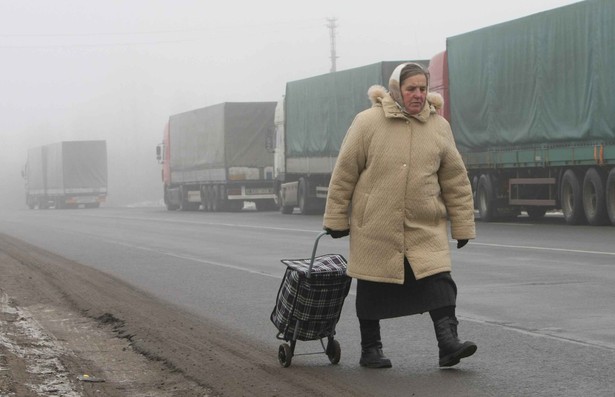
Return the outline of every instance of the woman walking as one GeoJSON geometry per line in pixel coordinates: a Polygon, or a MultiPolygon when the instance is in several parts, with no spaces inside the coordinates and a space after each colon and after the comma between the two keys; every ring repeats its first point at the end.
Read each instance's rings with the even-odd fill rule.
{"type": "Polygon", "coordinates": [[[458,321],[455,315],[457,289],[451,274],[451,261],[447,229],[449,219],[452,238],[457,240],[457,248],[461,248],[475,237],[474,213],[472,193],[465,166],[456,148],[449,123],[435,112],[443,103],[439,94],[428,94],[429,74],[417,63],[406,63],[398,66],[391,75],[388,92],[383,86],[372,86],[367,92],[373,106],[356,116],[344,139],[330,182],[324,218],[324,227],[335,239],[350,235],[350,251],[347,275],[357,279],[356,309],[361,333],[361,366],[372,368],[389,368],[392,362],[383,354],[380,333],[380,320],[409,315],[429,312],[433,322],[439,349],[439,366],[446,367],[456,365],[461,359],[472,355],[477,349],[476,343],[459,341],[457,331],[458,321]]]}

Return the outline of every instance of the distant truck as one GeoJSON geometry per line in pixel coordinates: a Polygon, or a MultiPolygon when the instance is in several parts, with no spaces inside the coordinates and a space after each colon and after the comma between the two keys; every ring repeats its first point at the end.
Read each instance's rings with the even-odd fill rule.
{"type": "Polygon", "coordinates": [[[106,141],[100,140],[93,141],[67,141],[54,143],[29,149],[27,161],[22,172],[25,181],[26,193],[26,203],[29,208],[47,209],[52,207],[57,209],[78,207],[95,208],[106,201],[107,193],[107,154],[106,141]]]}
{"type": "Polygon", "coordinates": [[[246,202],[253,202],[258,210],[276,210],[273,189],[273,154],[271,141],[273,136],[275,102],[227,102],[174,115],[170,117],[165,129],[162,143],[156,149],[158,161],[162,164],[162,177],[164,202],[168,210],[196,211],[201,208],[206,211],[240,211],[246,202]]]}
{"type": "Polygon", "coordinates": [[[440,92],[445,98],[444,116],[450,120],[454,135],[468,171],[481,221],[490,221],[516,215],[525,210],[530,218],[541,218],[548,210],[561,210],[567,223],[573,225],[587,223],[594,225],[615,224],[615,74],[613,70],[615,63],[615,2],[611,0],[597,0],[581,2],[448,38],[445,52],[437,55],[430,62],[431,90],[440,92]]]}
{"type": "MultiPolygon", "coordinates": [[[[276,136],[275,149],[275,179],[274,183],[277,204],[282,213],[291,214],[297,206],[301,214],[311,214],[323,212],[331,174],[337,158],[342,141],[356,114],[371,106],[367,93],[369,87],[376,84],[387,87],[390,76],[396,66],[406,61],[386,61],[346,70],[325,74],[287,83],[284,98],[278,102],[275,113],[276,136]]],[[[413,61],[427,67],[428,60],[413,61]]]]}

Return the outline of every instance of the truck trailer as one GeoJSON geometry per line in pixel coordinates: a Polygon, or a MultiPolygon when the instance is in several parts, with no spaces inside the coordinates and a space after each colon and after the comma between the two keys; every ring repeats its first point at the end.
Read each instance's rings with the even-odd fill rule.
{"type": "Polygon", "coordinates": [[[445,100],[443,115],[450,121],[457,145],[462,155],[472,183],[476,207],[483,222],[516,216],[524,210],[530,218],[542,218],[548,210],[560,210],[568,224],[615,225],[615,72],[615,2],[611,0],[588,0],[448,38],[445,51],[430,60],[431,90],[442,93],[445,100]]]}
{"type": "MultiPolygon", "coordinates": [[[[406,61],[386,61],[342,71],[333,72],[287,83],[284,97],[278,102],[275,112],[276,139],[275,146],[275,178],[274,185],[278,207],[283,214],[291,214],[297,206],[301,214],[323,213],[331,174],[337,158],[342,141],[355,116],[371,106],[367,93],[369,87],[378,84],[387,87],[390,76],[396,66],[406,61]]],[[[413,61],[427,67],[428,60],[413,61]]]]}
{"type": "Polygon", "coordinates": [[[167,210],[195,211],[201,208],[206,211],[240,211],[246,201],[253,202],[258,210],[276,210],[273,189],[273,150],[271,142],[273,138],[275,102],[227,102],[170,116],[164,132],[163,141],[156,149],[158,161],[162,164],[163,197],[167,210]]]}
{"type": "Polygon", "coordinates": [[[89,208],[96,208],[106,201],[107,191],[107,156],[106,141],[101,140],[93,141],[63,141],[29,149],[26,162],[22,174],[25,180],[26,194],[26,204],[30,209],[65,208],[75,208],[82,206],[89,208]]]}

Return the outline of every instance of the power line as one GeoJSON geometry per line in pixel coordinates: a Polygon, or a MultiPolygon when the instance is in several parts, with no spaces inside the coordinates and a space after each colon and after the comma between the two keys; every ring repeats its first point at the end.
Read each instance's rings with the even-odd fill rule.
{"type": "MultiPolygon", "coordinates": [[[[0,33],[0,38],[17,37],[31,38],[35,37],[81,37],[104,36],[125,36],[148,35],[164,34],[185,33],[211,33],[212,29],[194,28],[189,29],[180,29],[158,30],[145,31],[109,32],[74,33],[0,33]]],[[[312,29],[312,19],[302,20],[303,26],[298,26],[296,22],[286,22],[282,21],[275,22],[243,24],[239,25],[228,25],[224,28],[216,27],[214,31],[227,30],[234,30],[240,27],[259,28],[265,27],[278,29],[283,26],[290,26],[296,30],[303,30],[312,29]]]]}
{"type": "Polygon", "coordinates": [[[173,33],[192,33],[202,31],[197,29],[186,29],[184,30],[167,30],[151,31],[129,32],[104,32],[82,33],[39,33],[41,34],[33,33],[18,33],[0,34],[0,37],[80,37],[103,36],[111,36],[134,35],[164,34],[173,33]]]}
{"type": "Polygon", "coordinates": [[[150,41],[146,42],[117,43],[95,44],[71,44],[49,45],[0,45],[0,49],[41,49],[64,48],[86,48],[109,47],[121,47],[136,46],[149,45],[168,44],[185,43],[183,42],[199,41],[196,39],[185,39],[183,40],[150,41]]]}

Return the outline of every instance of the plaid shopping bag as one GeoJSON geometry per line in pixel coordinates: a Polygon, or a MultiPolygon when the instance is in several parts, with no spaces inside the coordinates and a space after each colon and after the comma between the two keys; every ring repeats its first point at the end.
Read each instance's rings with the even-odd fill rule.
{"type": "Polygon", "coordinates": [[[297,328],[297,340],[313,340],[333,336],[336,324],[339,319],[344,301],[349,291],[352,279],[346,275],[346,259],[337,253],[315,257],[311,272],[309,272],[310,259],[286,259],[282,261],[287,267],[279,289],[275,306],[270,318],[279,332],[279,337],[287,341],[294,337],[297,328]]]}

